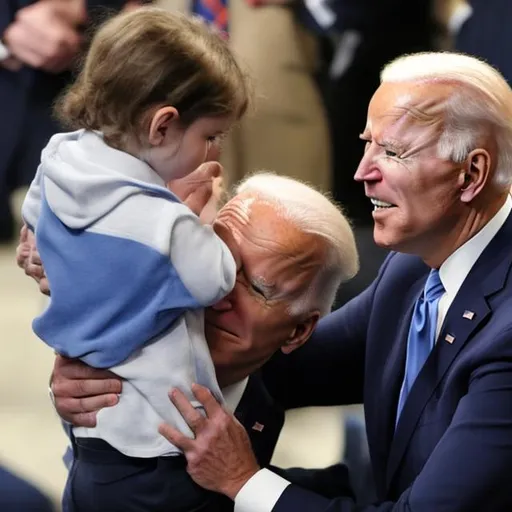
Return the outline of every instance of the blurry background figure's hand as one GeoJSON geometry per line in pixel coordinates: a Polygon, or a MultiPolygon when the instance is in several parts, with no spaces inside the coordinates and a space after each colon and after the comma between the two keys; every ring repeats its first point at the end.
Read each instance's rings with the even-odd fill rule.
{"type": "Polygon", "coordinates": [[[3,40],[12,56],[25,65],[52,73],[59,73],[69,68],[79,51],[82,43],[82,37],[79,30],[87,20],[84,0],[41,0],[18,11],[15,21],[8,26],[3,35],[3,40]]]}
{"type": "Polygon", "coordinates": [[[168,185],[169,190],[185,203],[196,215],[200,216],[202,221],[210,223],[213,219],[217,210],[217,205],[221,198],[214,194],[221,194],[222,188],[222,176],[223,170],[221,165],[216,162],[206,162],[199,167],[194,172],[183,178],[170,181],[168,185]],[[211,215],[212,208],[215,211],[212,219],[208,220],[211,215]],[[205,208],[207,209],[203,214],[205,208]]]}
{"type": "Polygon", "coordinates": [[[42,294],[50,295],[49,284],[38,252],[36,247],[34,234],[25,225],[21,228],[19,243],[16,249],[16,259],[18,266],[24,270],[26,275],[33,278],[39,285],[39,288],[42,294]]]}

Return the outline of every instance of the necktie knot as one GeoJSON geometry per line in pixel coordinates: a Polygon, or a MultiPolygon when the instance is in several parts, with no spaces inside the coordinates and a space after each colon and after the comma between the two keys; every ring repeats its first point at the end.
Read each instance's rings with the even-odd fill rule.
{"type": "Polygon", "coordinates": [[[427,302],[432,302],[440,298],[445,291],[439,275],[439,270],[433,269],[430,273],[426,282],[424,290],[424,295],[427,302]]]}

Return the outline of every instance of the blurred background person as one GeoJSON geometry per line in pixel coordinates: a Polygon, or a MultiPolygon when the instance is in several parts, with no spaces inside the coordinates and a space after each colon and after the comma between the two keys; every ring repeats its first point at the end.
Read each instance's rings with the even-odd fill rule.
{"type": "Polygon", "coordinates": [[[508,0],[458,0],[452,8],[451,18],[455,35],[455,49],[482,58],[495,67],[503,74],[509,84],[512,84],[512,62],[511,58],[512,48],[512,33],[510,29],[512,25],[512,2],[508,0]]]}
{"type": "Polygon", "coordinates": [[[49,499],[38,489],[27,481],[0,467],[0,509],[3,512],[53,512],[54,509],[49,499]]]}
{"type": "Polygon", "coordinates": [[[309,182],[324,191],[329,191],[331,186],[330,143],[326,115],[314,78],[319,66],[316,38],[302,26],[291,8],[281,1],[223,0],[211,1],[199,0],[156,0],[157,5],[168,9],[198,14],[228,34],[230,44],[240,63],[251,76],[256,97],[253,110],[232,131],[224,142],[221,161],[231,182],[239,181],[248,173],[261,169],[267,169],[280,174],[287,175],[309,182]]]}
{"type": "Polygon", "coordinates": [[[373,93],[378,86],[380,72],[386,63],[401,54],[431,50],[434,45],[435,29],[432,0],[305,0],[294,4],[297,18],[316,35],[322,45],[323,66],[319,81],[326,107],[330,128],[332,163],[332,194],[343,206],[348,216],[354,224],[361,260],[361,269],[357,277],[339,292],[337,305],[341,306],[370,284],[386,254],[373,243],[372,207],[362,188],[354,181],[353,176],[363,153],[364,145],[359,136],[366,122],[367,106],[373,93]]]}
{"type": "MultiPolygon", "coordinates": [[[[92,21],[95,13],[122,8],[128,3],[131,8],[139,3],[119,0],[1,0],[0,5],[0,112],[0,238],[0,245],[13,241],[17,232],[10,200],[11,192],[19,186],[28,185],[35,174],[41,151],[49,139],[59,128],[51,113],[52,103],[70,80],[70,70],[82,47],[84,32],[92,21]]],[[[0,511],[5,512],[46,512],[53,510],[48,499],[35,487],[19,476],[0,467],[0,511]]],[[[10,248],[0,252],[0,282],[11,300],[16,301],[20,289],[10,286],[9,270],[14,251],[10,248]],[[3,263],[9,257],[9,265],[3,263]]],[[[5,432],[17,432],[18,420],[9,413],[11,402],[4,399],[5,432]]],[[[2,305],[2,330],[10,334],[9,326],[19,322],[19,317],[2,305]]],[[[5,383],[9,381],[13,374],[4,370],[5,383]]],[[[2,437],[2,444],[12,444],[7,437],[2,437]]],[[[2,462],[10,457],[1,450],[2,462]]],[[[8,358],[4,358],[6,368],[13,362],[8,358]]],[[[43,476],[48,468],[43,464],[40,470],[43,476]]],[[[46,404],[45,387],[43,383],[44,404],[46,404]]],[[[20,307],[26,307],[26,303],[22,301],[20,307]]],[[[14,461],[14,466],[18,467],[18,461],[14,461]]],[[[29,372],[32,379],[36,375],[29,372]]],[[[41,395],[36,395],[36,402],[41,395]]]]}
{"type": "Polygon", "coordinates": [[[41,151],[49,139],[60,128],[51,115],[51,107],[56,97],[70,81],[70,70],[81,49],[84,40],[83,33],[95,15],[105,9],[119,9],[126,4],[127,0],[14,0],[0,2],[0,32],[1,36],[0,57],[0,149],[0,243],[12,242],[15,232],[15,224],[10,202],[10,193],[18,187],[29,184],[35,174],[41,151]]]}

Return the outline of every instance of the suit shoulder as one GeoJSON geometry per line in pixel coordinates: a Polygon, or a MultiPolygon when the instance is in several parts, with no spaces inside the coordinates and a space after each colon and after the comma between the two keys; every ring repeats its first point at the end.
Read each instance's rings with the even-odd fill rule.
{"type": "Polygon", "coordinates": [[[423,275],[427,273],[430,269],[419,257],[412,255],[396,252],[392,252],[383,264],[380,271],[382,284],[396,281],[402,283],[406,283],[414,281],[423,275]]]}

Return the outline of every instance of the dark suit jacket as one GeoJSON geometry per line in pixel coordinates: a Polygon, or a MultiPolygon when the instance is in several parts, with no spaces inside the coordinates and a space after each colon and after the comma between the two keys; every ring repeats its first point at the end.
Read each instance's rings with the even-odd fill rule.
{"type": "Polygon", "coordinates": [[[338,33],[348,30],[356,30],[367,32],[374,29],[380,24],[388,22],[401,26],[403,33],[408,31],[407,22],[417,24],[429,23],[430,10],[432,6],[431,0],[416,0],[412,2],[408,0],[326,0],[319,5],[308,5],[304,2],[299,2],[294,6],[300,18],[309,28],[321,33],[326,30],[317,23],[314,13],[315,9],[321,10],[329,9],[334,15],[334,22],[330,30],[338,33]]]}
{"type": "MultiPolygon", "coordinates": [[[[286,407],[356,403],[364,400],[369,444],[379,503],[359,511],[467,512],[494,512],[512,510],[512,367],[512,284],[510,273],[512,262],[512,214],[473,267],[447,313],[436,345],[415,382],[406,402],[395,431],[396,408],[405,365],[406,342],[414,303],[423,288],[430,269],[418,257],[394,253],[386,259],[375,282],[358,297],[320,322],[314,336],[303,348],[288,356],[271,361],[265,369],[265,380],[271,393],[286,407]]],[[[329,501],[292,485],[287,488],[274,508],[275,512],[356,511],[353,501],[345,498],[329,501]]]]}
{"type": "MultiPolygon", "coordinates": [[[[260,465],[268,467],[284,423],[284,410],[269,394],[259,374],[255,373],[250,377],[246,389],[234,414],[244,426],[249,435],[253,449],[260,465]]],[[[348,471],[345,465],[340,464],[324,469],[310,469],[294,468],[284,469],[272,467],[274,471],[295,484],[320,494],[325,497],[334,497],[340,494],[352,496],[353,492],[350,485],[348,471]]]]}
{"type": "MultiPolygon", "coordinates": [[[[0,67],[0,109],[2,113],[0,117],[0,190],[4,185],[7,174],[17,173],[16,178],[9,176],[12,186],[29,184],[39,163],[41,151],[51,136],[60,129],[51,114],[52,105],[56,97],[71,80],[71,74],[67,72],[55,75],[31,68],[24,68],[17,72],[12,72],[0,67]]],[[[15,18],[17,11],[35,2],[35,0],[0,0],[0,36],[15,18]]],[[[106,9],[119,9],[126,0],[88,0],[87,5],[90,19],[94,19],[94,15],[106,9]]]]}
{"type": "Polygon", "coordinates": [[[512,86],[512,62],[510,56],[512,52],[512,33],[510,29],[512,22],[512,3],[508,0],[470,0],[470,4],[473,9],[473,14],[463,26],[457,37],[456,46],[458,50],[481,57],[500,70],[512,86]]]}

